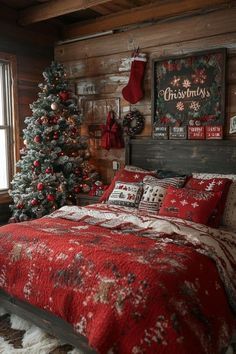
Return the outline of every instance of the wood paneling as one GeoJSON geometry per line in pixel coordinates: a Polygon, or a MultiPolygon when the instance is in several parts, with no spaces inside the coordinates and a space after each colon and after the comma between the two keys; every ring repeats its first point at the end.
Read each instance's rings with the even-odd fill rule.
{"type": "Polygon", "coordinates": [[[105,31],[112,30],[140,22],[158,20],[173,16],[198,10],[202,11],[207,8],[224,4],[226,5],[232,1],[218,0],[178,0],[180,1],[157,2],[123,11],[110,15],[84,22],[66,26],[63,32],[63,36],[65,39],[69,38],[69,39],[105,31]]]}
{"type": "MultiPolygon", "coordinates": [[[[75,83],[81,99],[112,97],[120,97],[120,110],[122,118],[129,110],[131,105],[123,99],[121,91],[128,81],[130,69],[130,58],[134,45],[139,46],[143,52],[147,53],[149,59],[145,74],[144,85],[145,97],[137,104],[131,106],[144,113],[145,119],[145,128],[141,136],[151,136],[151,64],[153,59],[217,48],[228,48],[226,92],[226,116],[225,133],[227,139],[235,139],[234,135],[229,136],[229,118],[236,113],[236,7],[228,9],[220,10],[210,13],[176,19],[168,22],[151,25],[146,27],[104,37],[67,44],[55,47],[55,57],[66,65],[69,76],[75,83]]],[[[124,163],[124,155],[121,150],[117,152],[115,157],[113,151],[98,150],[95,154],[94,159],[99,169],[107,179],[112,178],[113,174],[112,167],[112,160],[117,159],[120,163],[124,163]]]]}

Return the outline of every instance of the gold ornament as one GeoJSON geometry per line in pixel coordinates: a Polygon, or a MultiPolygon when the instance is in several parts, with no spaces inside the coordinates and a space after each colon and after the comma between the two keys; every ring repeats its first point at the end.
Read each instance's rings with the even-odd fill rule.
{"type": "Polygon", "coordinates": [[[27,141],[26,138],[23,142],[26,147],[27,147],[27,141]]]}

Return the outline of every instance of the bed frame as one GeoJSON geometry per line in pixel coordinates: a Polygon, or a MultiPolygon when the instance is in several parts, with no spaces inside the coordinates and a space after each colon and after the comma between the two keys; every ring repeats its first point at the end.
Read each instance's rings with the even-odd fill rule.
{"type": "MultiPolygon", "coordinates": [[[[148,169],[163,169],[185,174],[189,174],[192,172],[223,173],[228,174],[236,174],[236,140],[218,140],[210,141],[204,140],[200,141],[188,140],[156,140],[148,138],[142,139],[131,139],[126,142],[126,163],[148,169]]],[[[81,350],[84,354],[94,354],[97,352],[89,347],[87,340],[84,336],[74,333],[72,326],[60,318],[46,311],[40,309],[31,305],[26,302],[13,297],[1,290],[0,291],[0,306],[4,307],[9,313],[13,313],[33,323],[43,329],[47,332],[76,347],[81,350]]]]}

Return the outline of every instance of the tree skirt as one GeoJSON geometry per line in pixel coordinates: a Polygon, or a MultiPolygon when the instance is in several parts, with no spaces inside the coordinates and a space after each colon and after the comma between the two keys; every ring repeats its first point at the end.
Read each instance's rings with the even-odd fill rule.
{"type": "Polygon", "coordinates": [[[0,309],[0,353],[3,354],[72,354],[82,354],[82,352],[76,349],[70,345],[63,343],[55,337],[51,336],[39,328],[29,322],[22,319],[15,315],[10,315],[5,312],[1,307],[0,309]]]}

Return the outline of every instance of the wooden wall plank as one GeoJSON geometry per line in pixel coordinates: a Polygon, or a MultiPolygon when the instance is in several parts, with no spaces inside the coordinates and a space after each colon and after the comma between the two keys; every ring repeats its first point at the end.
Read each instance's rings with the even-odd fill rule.
{"type": "MultiPolygon", "coordinates": [[[[157,42],[159,47],[168,44],[177,44],[182,42],[205,38],[213,36],[236,32],[236,7],[233,8],[202,15],[198,15],[163,23],[159,23],[154,25],[136,29],[131,31],[120,33],[109,36],[81,41],[68,44],[59,45],[55,47],[55,57],[59,60],[64,62],[97,56],[101,56],[114,54],[133,50],[138,45],[144,52],[146,48],[157,46],[157,42]]],[[[234,36],[231,40],[235,48],[236,40],[234,36]]]]}
{"type": "Polygon", "coordinates": [[[169,18],[180,14],[182,15],[192,11],[200,10],[202,13],[203,9],[210,8],[224,4],[226,7],[231,1],[219,0],[180,0],[178,1],[172,1],[153,3],[147,5],[136,7],[110,15],[96,18],[92,20],[65,26],[63,33],[64,39],[68,39],[75,38],[87,35],[110,30],[118,29],[124,26],[140,23],[144,21],[150,21],[159,20],[165,18],[169,18]]]}

